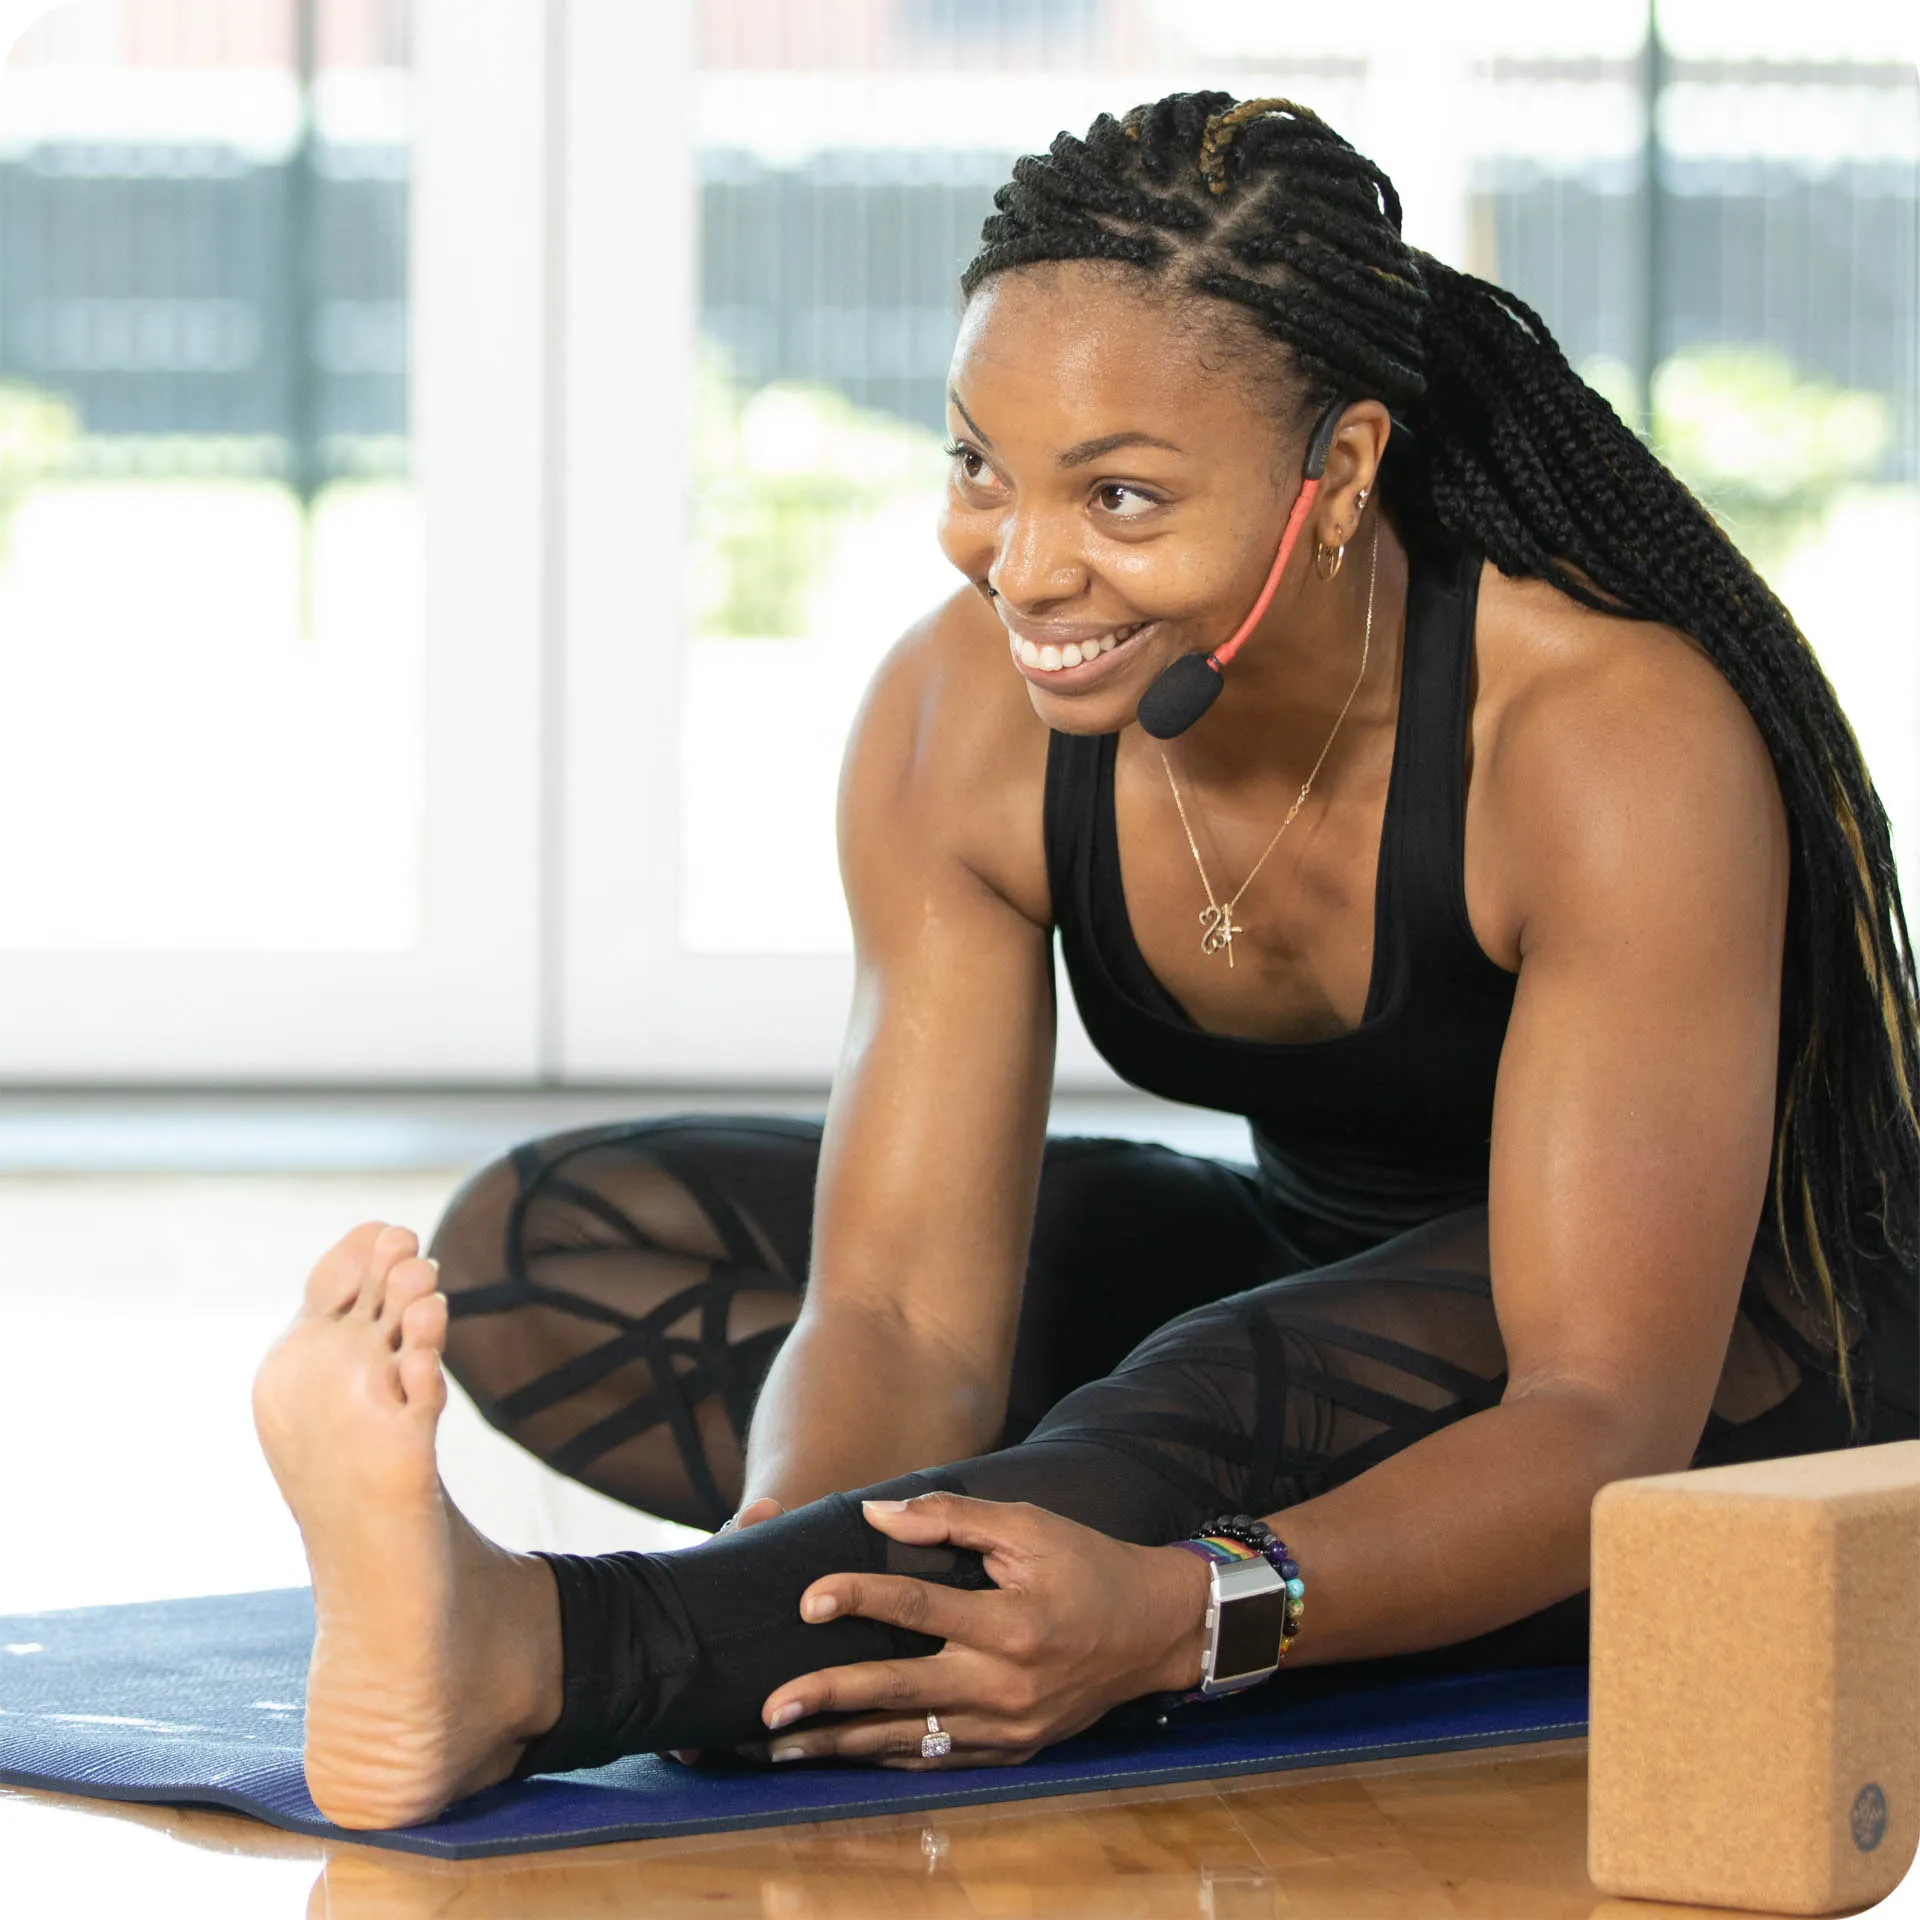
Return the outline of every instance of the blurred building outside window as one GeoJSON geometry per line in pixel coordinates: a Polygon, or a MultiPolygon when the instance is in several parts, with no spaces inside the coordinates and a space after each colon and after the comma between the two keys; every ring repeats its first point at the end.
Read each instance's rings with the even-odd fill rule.
{"type": "MultiPolygon", "coordinates": [[[[1413,241],[1515,290],[1543,313],[1572,359],[1697,489],[1790,605],[1839,688],[1894,820],[1905,874],[1920,863],[1920,376],[1916,375],[1920,126],[1910,8],[1866,0],[1808,15],[1704,0],[1605,0],[1573,10],[1490,0],[1454,10],[1395,0],[1337,19],[1233,0],[673,0],[643,37],[601,0],[63,0],[0,63],[0,967],[90,955],[379,961],[355,989],[401,1035],[415,991],[521,1034],[495,1054],[573,1075],[764,1069],[768,1031],[797,1034],[781,1071],[819,1073],[831,1062],[849,942],[833,851],[833,791],[850,716],[884,648],[958,585],[934,541],[956,277],[1015,155],[1175,87],[1290,96],[1312,106],[1395,176],[1413,241]],[[546,267],[617,253],[643,278],[586,392],[560,341],[570,308],[546,267]],[[682,475],[690,530],[654,556],[678,597],[608,565],[584,589],[568,526],[675,525],[682,475]],[[435,19],[468,79],[456,160],[423,175],[421,34],[435,19]],[[620,44],[619,101],[659,92],[644,138],[610,98],[577,134],[567,47],[620,44]],[[423,181],[460,214],[438,247],[435,353],[418,358],[423,181]],[[520,100],[512,147],[483,143],[508,32],[550,123],[520,100]],[[600,682],[581,624],[634,675],[592,743],[565,714],[600,682]],[[621,424],[567,498],[541,479],[597,410],[621,424]],[[431,516],[418,477],[430,446],[495,508],[431,516]],[[652,764],[678,804],[636,809],[612,762],[652,764]],[[641,896],[614,941],[578,905],[609,891],[641,896]],[[452,358],[463,368],[420,437],[423,383],[452,358]],[[751,1041],[721,1026],[744,992],[764,1002],[751,1041]],[[621,1007],[653,1000],[665,1021],[620,1041],[621,1007]],[[538,197],[591,214],[542,241],[538,197]],[[422,609],[456,573],[472,583],[439,626],[422,609]],[[684,316],[674,249],[689,217],[697,235],[684,316]],[[673,687],[677,713],[647,710],[648,674],[673,687]],[[475,729],[462,705],[482,682],[495,710],[475,729]]],[[[273,1036],[299,997],[248,1018],[253,1061],[316,1050],[273,1036]]]]}
{"type": "Polygon", "coordinates": [[[408,266],[412,96],[409,0],[69,0],[27,30],[0,67],[0,817],[32,830],[9,833],[0,899],[0,950],[379,951],[412,947],[421,925],[422,622],[419,523],[408,468],[408,266]]]}
{"type": "Polygon", "coordinates": [[[1294,97],[1313,107],[1394,175],[1415,243],[1516,291],[1542,312],[1572,360],[1699,493],[1794,611],[1840,690],[1895,823],[1904,871],[1920,885],[1920,445],[1915,306],[1920,120],[1909,9],[1864,3],[1805,16],[1718,0],[1660,0],[1608,0],[1573,10],[1498,3],[1445,11],[1395,3],[1326,21],[1249,0],[1198,8],[1170,1],[717,0],[699,11],[700,345],[682,812],[682,940],[692,951],[843,951],[850,942],[833,863],[832,798],[840,751],[860,691],[888,643],[957,585],[932,536],[943,479],[943,376],[957,321],[954,287],[995,188],[1019,152],[1180,86],[1294,97]],[[746,875],[759,907],[749,921],[735,910],[746,875]]]}

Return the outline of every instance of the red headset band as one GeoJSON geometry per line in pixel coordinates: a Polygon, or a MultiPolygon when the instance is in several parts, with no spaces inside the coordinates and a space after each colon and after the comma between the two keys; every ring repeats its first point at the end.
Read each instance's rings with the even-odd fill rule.
{"type": "Polygon", "coordinates": [[[1349,401],[1337,397],[1322,413],[1310,437],[1303,467],[1303,483],[1288,518],[1274,562],[1253,608],[1232,636],[1204,659],[1206,664],[1219,673],[1230,661],[1267,611],[1323,478],[1333,437],[1349,401]]]}

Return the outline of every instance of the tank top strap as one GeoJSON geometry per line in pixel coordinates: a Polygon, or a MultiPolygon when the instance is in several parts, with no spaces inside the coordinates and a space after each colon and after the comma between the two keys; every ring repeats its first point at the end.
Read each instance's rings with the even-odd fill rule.
{"type": "MultiPolygon", "coordinates": [[[[1380,846],[1376,935],[1387,949],[1377,957],[1365,1020],[1370,1020],[1411,988],[1436,984],[1510,991],[1511,978],[1485,956],[1473,934],[1466,907],[1464,882],[1466,755],[1474,682],[1474,633],[1481,555],[1428,522],[1410,535],[1406,636],[1394,759],[1380,846]]],[[[1126,925],[1116,846],[1111,845],[1116,735],[1083,736],[1055,732],[1049,737],[1043,817],[1044,846],[1055,924],[1139,1005],[1191,1024],[1147,968],[1126,925]]]]}
{"type": "Polygon", "coordinates": [[[1054,922],[1060,928],[1090,928],[1097,913],[1093,882],[1096,831],[1103,788],[1111,784],[1112,755],[1118,736],[1083,736],[1054,731],[1049,734],[1043,802],[1043,840],[1054,922]]]}
{"type": "Polygon", "coordinates": [[[1393,927],[1402,950],[1398,957],[1414,982],[1431,981],[1437,966],[1451,979],[1510,986],[1510,979],[1486,957],[1473,933],[1465,898],[1465,814],[1468,745],[1474,687],[1474,635],[1482,557],[1477,550],[1429,525],[1419,530],[1412,545],[1396,758],[1379,857],[1391,898],[1393,927]]]}

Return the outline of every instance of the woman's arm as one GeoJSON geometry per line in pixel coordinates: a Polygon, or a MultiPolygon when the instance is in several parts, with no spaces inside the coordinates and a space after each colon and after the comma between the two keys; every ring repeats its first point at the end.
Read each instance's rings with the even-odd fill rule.
{"type": "Polygon", "coordinates": [[[856,980],[848,1036],[831,1098],[821,1161],[810,1278],[803,1310],[770,1373],[752,1424],[744,1498],[771,1496],[787,1506],[990,1449],[1001,1431],[1050,1091],[1054,1011],[1040,821],[1045,738],[1017,681],[1005,696],[1004,646],[981,652],[977,610],[960,601],[912,632],[881,669],[851,739],[840,797],[840,856],[855,936],[856,980]]]}
{"type": "Polygon", "coordinates": [[[1499,1075],[1490,1166],[1491,1285],[1510,1374],[1502,1402],[1422,1440],[1332,1492],[1272,1518],[1309,1577],[1308,1622],[1289,1664],[1348,1660],[1457,1642],[1551,1604],[1587,1585],[1592,1496],[1611,1479],[1684,1469],[1696,1448],[1721,1375],[1766,1187],[1772,1140],[1788,860],[1784,807],[1758,732],[1718,672],[1677,641],[1642,633],[1646,648],[1622,636],[1600,666],[1562,677],[1509,715],[1476,780],[1475,810],[1498,921],[1515,929],[1521,973],[1499,1075]]]}
{"type": "MultiPolygon", "coordinates": [[[[1592,1496],[1610,1480],[1686,1467],[1720,1380],[1769,1169],[1788,858],[1784,814],[1766,754],[1744,713],[1710,667],[1670,652],[1645,685],[1631,660],[1514,716],[1475,778],[1490,866],[1507,890],[1491,916],[1514,928],[1521,973],[1495,1101],[1490,1200],[1492,1287],[1510,1375],[1501,1403],[1422,1438],[1325,1495],[1270,1515],[1307,1580],[1306,1620],[1288,1666],[1352,1661],[1456,1643],[1547,1607],[1587,1586],[1592,1496]]],[[[864,1716],[790,1740],[794,1751],[873,1756],[912,1766],[912,1714],[930,1705],[967,1730],[965,1763],[1022,1758],[1134,1693],[1189,1682],[1197,1667],[1205,1569],[1175,1548],[1121,1548],[1053,1515],[933,1494],[876,1523],[902,1539],[958,1541],[985,1550],[1000,1592],[952,1592],[899,1576],[830,1576],[802,1600],[918,1628],[948,1641],[932,1658],[825,1669],[778,1688],[766,1705],[864,1716]],[[1125,1557],[1133,1617],[1106,1627],[1096,1590],[1125,1557]]]]}

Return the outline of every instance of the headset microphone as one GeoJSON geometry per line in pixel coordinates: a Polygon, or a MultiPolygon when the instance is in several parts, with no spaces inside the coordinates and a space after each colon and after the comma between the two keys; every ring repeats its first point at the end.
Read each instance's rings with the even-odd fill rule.
{"type": "Polygon", "coordinates": [[[1303,484],[1289,515],[1273,566],[1251,611],[1230,639],[1207,655],[1186,654],[1155,678],[1140,701],[1137,718],[1145,732],[1161,740],[1172,739],[1195,724],[1215,701],[1223,686],[1223,670],[1266,612],[1322,480],[1335,431],[1349,402],[1339,397],[1326,408],[1314,427],[1305,456],[1303,484]]]}

